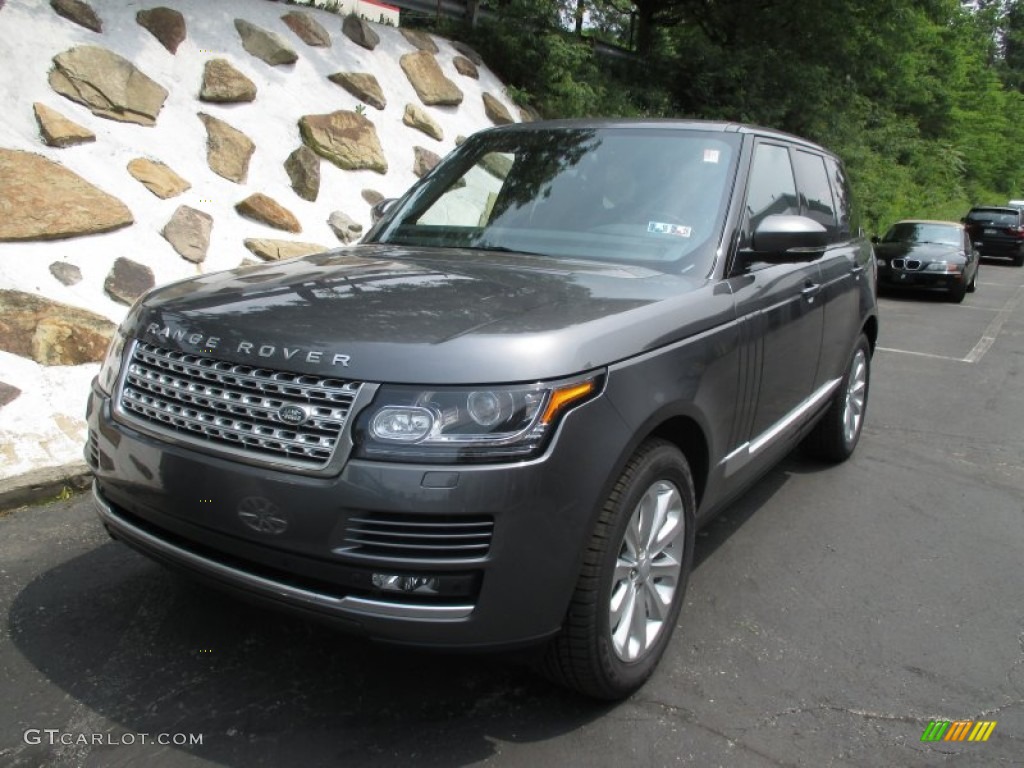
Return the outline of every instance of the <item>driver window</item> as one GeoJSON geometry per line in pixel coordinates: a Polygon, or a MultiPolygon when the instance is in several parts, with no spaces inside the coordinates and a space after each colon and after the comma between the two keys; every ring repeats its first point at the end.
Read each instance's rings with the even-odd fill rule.
{"type": "Polygon", "coordinates": [[[752,166],[747,195],[747,208],[749,223],[745,236],[749,244],[749,238],[760,222],[768,215],[781,214],[799,214],[799,206],[791,161],[788,149],[784,146],[762,143],[757,146],[752,166]]]}

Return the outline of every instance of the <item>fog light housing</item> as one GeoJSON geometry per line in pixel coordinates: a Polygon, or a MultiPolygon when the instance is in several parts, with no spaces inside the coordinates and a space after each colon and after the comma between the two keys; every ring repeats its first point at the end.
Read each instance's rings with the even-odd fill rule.
{"type": "Polygon", "coordinates": [[[417,575],[401,574],[373,573],[371,581],[373,586],[381,591],[405,594],[434,595],[439,595],[440,579],[436,577],[417,575]]]}

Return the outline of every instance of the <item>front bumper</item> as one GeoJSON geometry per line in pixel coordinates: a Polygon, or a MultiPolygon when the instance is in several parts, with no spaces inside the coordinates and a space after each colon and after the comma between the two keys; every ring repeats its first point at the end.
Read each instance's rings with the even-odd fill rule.
{"type": "Polygon", "coordinates": [[[941,290],[951,290],[962,284],[964,280],[963,274],[951,274],[934,272],[898,270],[890,267],[884,268],[880,267],[878,271],[879,285],[883,287],[896,288],[911,288],[941,290]]]}
{"type": "Polygon", "coordinates": [[[477,648],[512,647],[536,642],[559,631],[576,582],[584,548],[628,437],[618,414],[602,396],[567,414],[546,453],[531,461],[512,464],[436,466],[349,460],[335,477],[316,477],[239,463],[151,437],[111,417],[110,399],[94,386],[88,406],[89,440],[85,453],[96,477],[94,489],[99,516],[111,535],[157,560],[256,600],[333,620],[347,630],[386,641],[436,647],[477,648]],[[381,588],[375,574],[430,577],[442,586],[435,594],[394,594],[381,588]],[[378,544],[360,545],[368,525],[378,544]],[[416,545],[407,552],[402,545],[408,535],[416,545]]]}

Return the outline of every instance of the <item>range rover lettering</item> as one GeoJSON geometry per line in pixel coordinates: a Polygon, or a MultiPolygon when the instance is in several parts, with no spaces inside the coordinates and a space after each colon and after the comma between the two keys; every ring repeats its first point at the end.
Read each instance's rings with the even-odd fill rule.
{"type": "Polygon", "coordinates": [[[854,223],[845,173],[835,155],[795,136],[749,126],[697,121],[554,121],[491,129],[472,136],[400,199],[380,208],[381,216],[358,246],[195,278],[154,289],[129,311],[91,388],[87,449],[100,518],[112,536],[154,558],[247,596],[329,619],[351,632],[390,642],[455,649],[540,648],[541,666],[553,679],[591,696],[613,699],[629,695],[651,675],[679,619],[698,528],[800,443],[829,462],[850,457],[862,432],[877,325],[874,254],[854,223]]]}

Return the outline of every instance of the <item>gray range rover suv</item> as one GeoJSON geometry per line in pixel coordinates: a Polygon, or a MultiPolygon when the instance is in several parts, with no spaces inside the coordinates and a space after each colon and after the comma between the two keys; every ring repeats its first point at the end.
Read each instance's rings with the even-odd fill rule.
{"type": "Polygon", "coordinates": [[[385,641],[448,648],[543,646],[542,668],[555,679],[590,696],[613,699],[630,694],[651,675],[678,621],[699,527],[801,441],[830,462],[848,458],[861,434],[878,323],[872,250],[852,224],[847,182],[838,159],[820,147],[787,134],[737,124],[665,121],[576,121],[507,126],[475,134],[383,213],[360,246],[194,278],[153,290],[133,307],[115,337],[90,394],[87,449],[100,518],[112,536],[156,559],[243,594],[331,619],[353,632],[385,641]]]}

